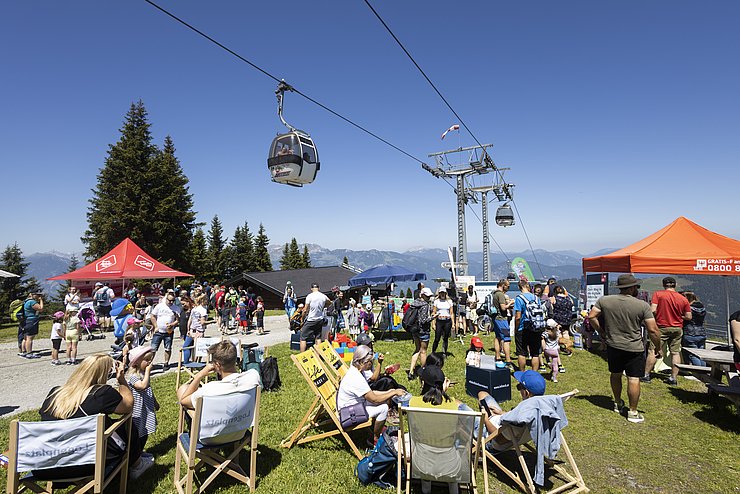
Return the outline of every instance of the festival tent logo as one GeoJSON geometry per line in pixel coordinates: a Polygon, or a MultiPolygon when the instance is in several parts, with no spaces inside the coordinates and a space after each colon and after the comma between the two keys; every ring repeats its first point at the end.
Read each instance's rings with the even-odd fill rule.
{"type": "Polygon", "coordinates": [[[134,261],[134,265],[138,266],[149,271],[153,271],[155,265],[153,261],[139,254],[134,261]]]}
{"type": "Polygon", "coordinates": [[[707,260],[705,259],[696,259],[696,265],[692,268],[696,271],[703,271],[707,269],[707,260]]]}
{"type": "Polygon", "coordinates": [[[111,268],[117,264],[116,254],[112,254],[97,262],[96,261],[95,268],[96,272],[101,272],[111,268]]]}

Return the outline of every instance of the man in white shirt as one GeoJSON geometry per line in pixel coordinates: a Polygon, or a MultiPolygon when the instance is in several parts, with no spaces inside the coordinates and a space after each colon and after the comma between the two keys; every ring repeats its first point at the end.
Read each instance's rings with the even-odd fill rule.
{"type": "Polygon", "coordinates": [[[151,311],[151,321],[154,328],[154,332],[152,336],[151,345],[155,355],[161,343],[164,342],[165,352],[165,357],[163,365],[163,371],[167,371],[169,367],[169,362],[171,355],[174,328],[179,325],[179,307],[174,305],[175,299],[174,293],[167,293],[160,303],[151,311]]]}
{"type": "Polygon", "coordinates": [[[70,285],[68,293],[65,296],[64,302],[66,311],[75,310],[79,310],[80,302],[80,298],[76,287],[70,285]]]}
{"type": "Polygon", "coordinates": [[[321,333],[324,323],[326,306],[330,304],[328,297],[321,292],[317,283],[312,283],[311,288],[311,293],[306,297],[302,315],[303,321],[300,338],[300,352],[306,351],[306,341],[314,338],[317,345],[321,343],[321,333]]]}

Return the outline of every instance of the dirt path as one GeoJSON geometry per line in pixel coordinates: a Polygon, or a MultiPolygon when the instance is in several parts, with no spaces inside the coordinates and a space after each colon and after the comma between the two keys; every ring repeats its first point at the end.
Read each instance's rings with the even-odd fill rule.
{"type": "MultiPolygon", "coordinates": [[[[49,339],[34,340],[34,351],[40,351],[42,358],[30,360],[17,356],[17,345],[13,343],[0,343],[0,416],[10,415],[30,409],[38,408],[52,387],[63,384],[73,371],[74,367],[65,365],[55,366],[50,363],[51,344],[49,339]]],[[[290,334],[286,316],[266,316],[265,321],[266,335],[258,336],[254,333],[246,336],[236,335],[245,343],[259,342],[262,347],[290,341],[290,334]]],[[[111,333],[104,339],[80,342],[78,348],[78,359],[100,352],[108,352],[114,340],[111,333]]],[[[176,367],[182,340],[176,338],[173,344],[173,351],[170,365],[176,367]]],[[[155,370],[152,375],[156,377],[164,373],[156,365],[161,363],[165,355],[161,347],[155,359],[155,370]]],[[[208,327],[206,336],[216,336],[220,334],[215,324],[208,327]]],[[[60,359],[64,362],[65,355],[61,354],[60,359]]],[[[173,372],[173,368],[167,372],[173,372]]]]}

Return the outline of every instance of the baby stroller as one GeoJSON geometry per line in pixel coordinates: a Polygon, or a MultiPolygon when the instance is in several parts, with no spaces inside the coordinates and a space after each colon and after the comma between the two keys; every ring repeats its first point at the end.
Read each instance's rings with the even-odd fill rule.
{"type": "Polygon", "coordinates": [[[484,332],[490,335],[492,328],[493,322],[497,312],[493,303],[492,296],[490,294],[485,297],[484,303],[476,310],[478,317],[476,323],[479,332],[484,332]]]}
{"type": "Polygon", "coordinates": [[[103,334],[96,320],[94,309],[89,306],[82,306],[78,315],[80,328],[85,335],[86,340],[103,339],[105,338],[105,334],[103,334]],[[93,334],[93,330],[97,330],[97,334],[93,334]]]}

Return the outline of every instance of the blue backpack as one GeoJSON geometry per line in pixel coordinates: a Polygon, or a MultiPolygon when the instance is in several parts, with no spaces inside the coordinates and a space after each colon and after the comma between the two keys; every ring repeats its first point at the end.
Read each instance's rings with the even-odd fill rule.
{"type": "Polygon", "coordinates": [[[517,296],[525,303],[524,320],[524,327],[530,331],[543,332],[546,327],[546,320],[544,310],[538,297],[530,294],[533,299],[529,299],[523,295],[525,294],[521,294],[517,296]]]}
{"type": "MultiPolygon", "coordinates": [[[[397,451],[392,438],[386,429],[381,435],[372,451],[358,463],[355,473],[359,481],[364,485],[368,485],[372,483],[382,488],[389,489],[396,489],[397,475],[397,451]]],[[[405,476],[405,472],[402,472],[402,481],[405,476]]]]}

